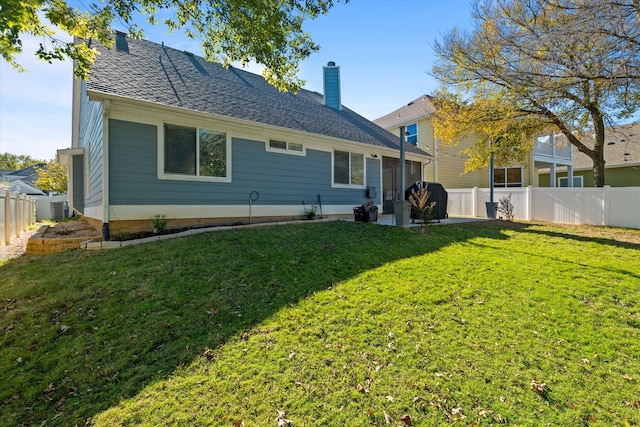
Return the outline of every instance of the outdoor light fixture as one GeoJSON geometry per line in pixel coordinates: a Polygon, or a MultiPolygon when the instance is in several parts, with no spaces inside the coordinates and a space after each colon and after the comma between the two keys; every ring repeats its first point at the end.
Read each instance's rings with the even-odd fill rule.
{"type": "Polygon", "coordinates": [[[378,158],[378,155],[374,153],[375,154],[371,154],[371,157],[374,158],[378,158]]]}

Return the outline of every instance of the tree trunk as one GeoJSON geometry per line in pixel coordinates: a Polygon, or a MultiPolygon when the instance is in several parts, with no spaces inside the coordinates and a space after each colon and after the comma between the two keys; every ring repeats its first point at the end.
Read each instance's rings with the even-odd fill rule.
{"type": "Polygon", "coordinates": [[[605,160],[601,157],[599,158],[593,158],[593,177],[594,187],[603,187],[605,184],[605,160]]]}
{"type": "Polygon", "coordinates": [[[594,123],[595,137],[592,160],[593,162],[593,173],[594,187],[603,187],[605,184],[605,162],[604,158],[605,134],[605,125],[602,113],[598,108],[592,108],[590,112],[594,123]]]}

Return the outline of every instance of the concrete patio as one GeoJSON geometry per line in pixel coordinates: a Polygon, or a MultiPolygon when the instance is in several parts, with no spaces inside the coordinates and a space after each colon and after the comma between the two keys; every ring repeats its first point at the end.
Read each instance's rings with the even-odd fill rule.
{"type": "MultiPolygon", "coordinates": [[[[487,218],[456,217],[451,217],[430,223],[430,225],[450,224],[472,222],[487,221],[487,218]]],[[[376,223],[380,225],[394,226],[396,225],[395,216],[391,214],[387,214],[385,215],[378,215],[378,219],[376,223]]],[[[409,221],[409,227],[417,227],[422,224],[419,222],[413,222],[409,221]]],[[[354,219],[347,219],[347,221],[354,222],[354,219]]]]}

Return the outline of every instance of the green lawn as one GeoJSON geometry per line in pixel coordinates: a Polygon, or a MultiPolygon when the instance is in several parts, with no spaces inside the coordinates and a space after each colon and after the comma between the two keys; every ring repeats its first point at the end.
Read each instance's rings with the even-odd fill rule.
{"type": "Polygon", "coordinates": [[[464,426],[639,426],[640,416],[640,231],[509,223],[430,226],[431,233],[370,224],[335,222],[269,227],[217,232],[110,251],[27,256],[0,265],[1,327],[0,366],[0,425],[94,425],[279,426],[459,425],[464,426]]]}

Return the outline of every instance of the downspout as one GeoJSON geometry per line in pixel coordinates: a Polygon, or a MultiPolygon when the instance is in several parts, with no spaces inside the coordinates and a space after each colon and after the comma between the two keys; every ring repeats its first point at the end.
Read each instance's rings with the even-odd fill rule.
{"type": "Polygon", "coordinates": [[[434,138],[434,153],[433,153],[435,158],[434,163],[434,182],[440,182],[439,179],[439,172],[438,168],[439,160],[438,151],[439,149],[438,138],[434,138]]]}
{"type": "Polygon", "coordinates": [[[405,141],[405,126],[400,126],[400,163],[399,167],[400,177],[400,190],[399,195],[400,199],[398,200],[404,201],[405,179],[405,149],[404,145],[405,141]]]}
{"type": "Polygon", "coordinates": [[[106,241],[110,240],[109,225],[109,114],[110,100],[103,100],[103,107],[102,124],[103,128],[102,155],[102,196],[103,210],[102,233],[103,239],[106,241]]]}

